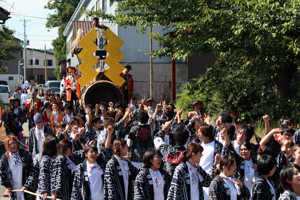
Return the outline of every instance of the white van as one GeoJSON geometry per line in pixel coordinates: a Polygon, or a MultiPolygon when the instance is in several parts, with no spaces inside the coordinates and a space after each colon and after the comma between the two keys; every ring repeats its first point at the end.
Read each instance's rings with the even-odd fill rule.
{"type": "Polygon", "coordinates": [[[10,99],[11,95],[9,86],[7,85],[0,85],[0,98],[3,102],[4,104],[8,104],[10,103],[10,99]]]}

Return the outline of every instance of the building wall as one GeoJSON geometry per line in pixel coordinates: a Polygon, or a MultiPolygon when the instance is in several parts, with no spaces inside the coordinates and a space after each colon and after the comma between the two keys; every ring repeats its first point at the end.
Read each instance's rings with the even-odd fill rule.
{"type": "MultiPolygon", "coordinates": [[[[157,103],[164,100],[169,101],[171,100],[171,63],[153,63],[153,96],[157,103]]],[[[137,98],[138,101],[144,97],[149,98],[150,96],[150,67],[149,63],[130,63],[132,67],[130,74],[132,74],[134,82],[134,89],[133,93],[137,98]]],[[[176,63],[175,67],[176,69],[176,92],[179,93],[179,87],[183,85],[186,81],[188,76],[187,65],[186,63],[176,63]]],[[[125,63],[120,63],[123,64],[125,63]]]]}
{"type": "MultiPolygon", "coordinates": [[[[26,52],[27,52],[26,57],[26,80],[27,80],[32,83],[44,83],[44,80],[41,79],[41,75],[44,76],[45,74],[45,62],[44,64],[45,56],[43,51],[41,51],[33,49],[27,49],[26,52]],[[35,62],[38,60],[38,63],[35,62]],[[32,63],[30,63],[31,61],[32,59],[32,63]]],[[[52,66],[47,65],[47,76],[49,80],[51,80],[56,79],[55,74],[54,76],[53,72],[56,66],[55,65],[56,61],[54,55],[51,53],[46,53],[46,59],[48,60],[52,60],[52,66]]]]}

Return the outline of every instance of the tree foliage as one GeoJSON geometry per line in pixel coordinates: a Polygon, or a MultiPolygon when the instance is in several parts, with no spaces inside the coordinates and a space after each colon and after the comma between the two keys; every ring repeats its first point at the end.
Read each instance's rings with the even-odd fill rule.
{"type": "Polygon", "coordinates": [[[219,56],[214,67],[208,70],[206,74],[197,79],[191,81],[182,87],[182,92],[179,96],[177,103],[180,108],[187,108],[188,103],[200,99],[205,101],[207,112],[215,114],[221,111],[235,110],[245,114],[241,117],[248,121],[253,117],[260,117],[264,112],[279,117],[283,115],[299,115],[299,109],[293,109],[299,107],[300,95],[298,89],[297,76],[300,54],[299,40],[300,36],[300,0],[291,1],[281,0],[198,0],[155,0],[151,1],[141,0],[127,0],[119,1],[116,13],[111,15],[102,11],[96,12],[87,12],[91,15],[96,15],[122,26],[139,26],[139,31],[145,33],[146,27],[161,25],[172,31],[166,35],[155,33],[149,36],[156,40],[162,48],[151,53],[153,57],[169,56],[174,52],[174,58],[184,58],[194,55],[212,52],[219,56]]]}
{"type": "Polygon", "coordinates": [[[1,25],[0,28],[0,60],[3,61],[7,61],[15,59],[13,55],[11,54],[19,52],[22,48],[20,44],[15,41],[15,37],[13,36],[14,32],[14,31],[10,29],[3,25],[1,25]]]}
{"type": "Polygon", "coordinates": [[[56,61],[56,68],[54,72],[54,73],[57,77],[59,79],[60,72],[59,68],[58,61],[66,58],[66,39],[63,35],[63,32],[67,24],[76,8],[79,1],[80,0],[49,0],[45,8],[50,10],[54,10],[55,12],[54,14],[50,14],[47,18],[46,27],[47,28],[51,29],[52,28],[58,27],[58,37],[52,41],[52,44],[54,48],[54,54],[56,61]]]}

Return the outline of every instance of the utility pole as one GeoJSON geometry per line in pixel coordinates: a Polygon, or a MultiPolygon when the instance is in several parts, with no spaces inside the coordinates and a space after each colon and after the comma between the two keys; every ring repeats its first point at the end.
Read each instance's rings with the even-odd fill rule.
{"type": "Polygon", "coordinates": [[[26,35],[26,21],[31,21],[29,20],[25,20],[24,18],[23,23],[24,21],[23,27],[24,25],[24,33],[23,48],[23,58],[24,74],[24,84],[26,80],[26,48],[27,44],[26,35]]]}
{"type": "MultiPolygon", "coordinates": [[[[152,57],[150,54],[150,98],[153,98],[153,68],[152,57]]],[[[150,35],[150,53],[152,53],[152,38],[150,35]]],[[[150,26],[150,34],[152,34],[152,26],[150,26]]]]}
{"type": "Polygon", "coordinates": [[[45,63],[45,83],[48,79],[47,78],[47,65],[46,52],[46,44],[44,45],[44,49],[45,63]]]}

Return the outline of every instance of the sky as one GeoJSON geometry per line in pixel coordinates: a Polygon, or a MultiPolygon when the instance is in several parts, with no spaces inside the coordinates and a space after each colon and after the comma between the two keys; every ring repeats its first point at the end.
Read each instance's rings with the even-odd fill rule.
{"type": "Polygon", "coordinates": [[[27,39],[31,43],[26,48],[44,49],[44,43],[47,49],[53,48],[51,43],[53,39],[55,39],[58,35],[58,28],[54,28],[49,30],[45,26],[47,20],[46,19],[49,14],[53,14],[54,12],[44,8],[48,1],[49,0],[0,0],[0,7],[2,7],[11,13],[10,16],[11,18],[6,21],[5,24],[7,26],[11,29],[15,30],[14,36],[19,39],[23,41],[24,39],[24,18],[26,21],[26,33],[27,39]]]}

